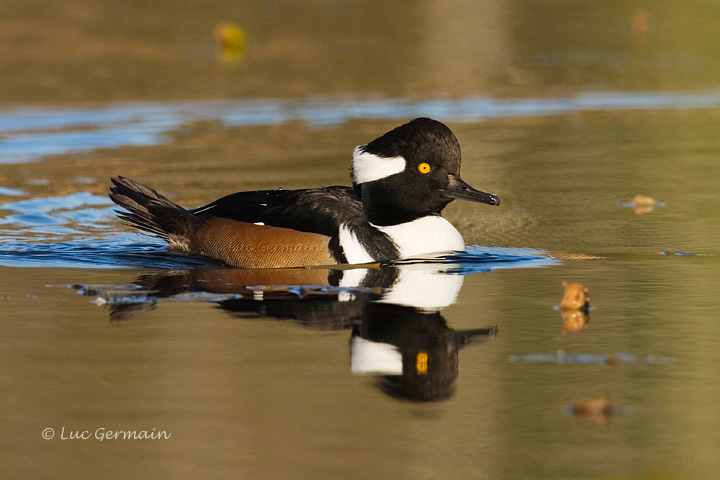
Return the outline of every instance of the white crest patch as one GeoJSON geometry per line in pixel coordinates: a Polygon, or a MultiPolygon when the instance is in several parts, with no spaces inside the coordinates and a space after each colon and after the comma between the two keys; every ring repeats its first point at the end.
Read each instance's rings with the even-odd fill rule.
{"type": "Polygon", "coordinates": [[[377,155],[363,151],[363,146],[359,146],[354,149],[352,173],[354,184],[360,184],[375,181],[404,171],[406,167],[406,160],[401,156],[389,158],[377,156],[377,155]]]}
{"type": "Polygon", "coordinates": [[[402,375],[402,355],[397,347],[390,344],[370,341],[354,335],[351,342],[351,372],[355,375],[402,375]]]}

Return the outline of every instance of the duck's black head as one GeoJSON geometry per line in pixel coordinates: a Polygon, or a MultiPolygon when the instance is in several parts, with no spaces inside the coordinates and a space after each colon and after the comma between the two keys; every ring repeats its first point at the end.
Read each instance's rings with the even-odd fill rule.
{"type": "Polygon", "coordinates": [[[352,174],[355,187],[360,191],[364,210],[370,223],[383,226],[404,223],[429,215],[438,215],[446,205],[457,198],[499,206],[500,200],[497,196],[479,191],[470,186],[460,178],[461,153],[459,143],[450,129],[442,123],[428,118],[418,118],[391,131],[365,145],[357,147],[354,153],[352,174]]]}

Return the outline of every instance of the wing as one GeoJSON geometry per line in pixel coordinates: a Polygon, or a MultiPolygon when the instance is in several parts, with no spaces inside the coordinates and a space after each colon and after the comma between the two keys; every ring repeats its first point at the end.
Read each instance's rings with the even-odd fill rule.
{"type": "Polygon", "coordinates": [[[351,187],[339,186],[314,189],[292,190],[268,190],[240,192],[223,197],[204,206],[191,210],[192,213],[205,220],[214,217],[226,218],[251,223],[261,223],[272,226],[288,228],[306,232],[318,233],[332,237],[337,233],[340,224],[351,222],[364,218],[364,214],[358,193],[351,187]]]}

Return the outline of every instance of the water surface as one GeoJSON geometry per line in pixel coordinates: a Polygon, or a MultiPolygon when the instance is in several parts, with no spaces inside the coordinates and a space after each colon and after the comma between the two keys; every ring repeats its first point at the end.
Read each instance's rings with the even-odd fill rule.
{"type": "Polygon", "coordinates": [[[645,6],[616,2],[545,5],[515,1],[418,4],[415,8],[379,2],[312,2],[304,6],[274,0],[246,6],[219,1],[200,7],[154,2],[98,5],[83,1],[52,5],[13,3],[2,6],[0,62],[5,72],[0,109],[0,375],[0,459],[8,478],[148,477],[327,478],[432,478],[546,479],[645,478],[715,478],[719,470],[720,341],[715,326],[719,236],[717,190],[720,119],[717,2],[661,3],[645,6]],[[418,114],[448,122],[462,144],[464,180],[503,199],[499,208],[453,201],[444,214],[462,232],[469,250],[463,254],[371,268],[252,271],[229,269],[207,259],[179,254],[119,223],[107,195],[110,176],[124,175],[150,185],[185,206],[196,206],[237,190],[347,184],[351,150],[418,114]],[[582,328],[570,329],[559,309],[563,280],[586,284],[591,306],[582,328]],[[248,33],[247,49],[233,63],[217,53],[211,35],[218,20],[236,21],[248,33]],[[587,415],[576,410],[588,399],[609,401],[613,408],[587,415]],[[116,439],[109,432],[169,433],[170,438],[116,439]],[[657,200],[655,207],[635,210],[628,205],[638,193],[657,200]]]}

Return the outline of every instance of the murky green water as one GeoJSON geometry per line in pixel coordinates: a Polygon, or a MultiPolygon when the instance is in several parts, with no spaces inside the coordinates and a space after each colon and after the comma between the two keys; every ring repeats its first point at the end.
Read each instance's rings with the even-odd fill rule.
{"type": "Polygon", "coordinates": [[[718,278],[720,115],[720,4],[710,1],[650,3],[427,2],[414,5],[344,1],[181,4],[8,3],[0,8],[0,193],[0,466],[6,478],[151,477],[198,478],[480,478],[484,479],[715,478],[720,470],[720,339],[716,327],[718,278]],[[463,147],[465,180],[502,198],[501,208],[455,202],[444,211],[470,245],[466,255],[420,265],[387,266],[379,270],[249,272],[210,268],[205,260],[168,253],[161,242],[135,234],[115,220],[107,194],[110,175],[134,177],[190,207],[238,190],[346,184],[352,148],[419,114],[436,117],[451,126],[463,147]],[[589,321],[579,333],[561,317],[562,281],[583,282],[590,293],[589,321]],[[212,32],[219,20],[236,22],[247,34],[247,44],[237,59],[217,51],[212,32]],[[573,415],[573,404],[592,398],[609,399],[612,406],[596,415],[573,415]],[[637,214],[627,205],[639,193],[659,202],[652,211],[637,214]],[[152,438],[123,439],[119,431],[152,438]]]}

